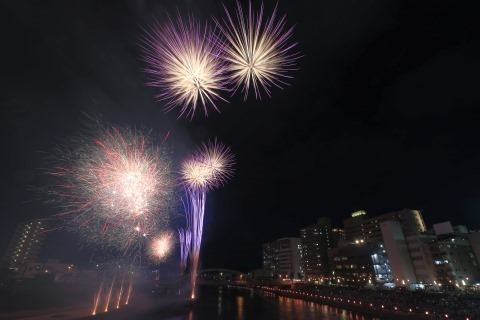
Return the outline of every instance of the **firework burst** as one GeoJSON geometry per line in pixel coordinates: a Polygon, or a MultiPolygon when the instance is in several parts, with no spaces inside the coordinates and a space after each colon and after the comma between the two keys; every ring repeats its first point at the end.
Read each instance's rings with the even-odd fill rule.
{"type": "Polygon", "coordinates": [[[174,237],[172,232],[167,232],[159,235],[153,238],[149,247],[149,255],[152,260],[157,263],[163,261],[172,253],[172,249],[174,245],[175,241],[174,237]]]}
{"type": "Polygon", "coordinates": [[[58,216],[66,228],[81,233],[88,244],[98,244],[103,247],[127,250],[144,241],[146,237],[156,231],[160,225],[166,223],[173,188],[168,153],[153,144],[152,132],[124,127],[94,121],[87,123],[87,130],[72,138],[66,140],[64,144],[59,146],[50,160],[52,164],[46,173],[53,179],[47,189],[50,199],[62,209],[58,216]]]}
{"type": "Polygon", "coordinates": [[[152,27],[150,32],[146,31],[140,40],[140,46],[143,52],[142,59],[148,66],[142,70],[150,76],[148,85],[162,90],[155,98],[166,102],[166,110],[169,111],[176,107],[181,106],[179,118],[184,115],[192,118],[197,111],[197,107],[201,104],[205,115],[208,115],[207,105],[218,111],[215,100],[225,100],[220,96],[220,92],[227,90],[225,85],[226,81],[224,64],[222,60],[218,58],[219,46],[215,41],[214,33],[207,24],[202,28],[199,22],[191,17],[184,22],[178,13],[176,24],[170,18],[169,23],[162,25],[158,22],[152,27]]]}
{"type": "Polygon", "coordinates": [[[192,157],[182,163],[181,175],[185,185],[191,188],[202,190],[208,190],[219,187],[226,183],[226,181],[232,177],[233,173],[234,157],[230,150],[230,148],[215,139],[213,142],[210,141],[204,144],[194,153],[192,157]]]}
{"type": "Polygon", "coordinates": [[[286,17],[277,18],[277,10],[276,6],[270,17],[264,17],[263,3],[258,12],[254,12],[249,1],[248,12],[244,13],[241,3],[237,1],[236,12],[231,14],[225,6],[226,19],[219,20],[213,17],[216,25],[225,39],[225,45],[221,46],[222,57],[227,63],[227,72],[233,83],[233,93],[241,87],[246,101],[251,86],[257,99],[261,98],[261,87],[270,97],[272,85],[280,88],[287,84],[287,80],[292,77],[286,73],[294,69],[295,61],[301,56],[297,53],[292,53],[292,49],[297,45],[288,43],[293,32],[293,26],[285,31],[286,17]]]}
{"type": "Polygon", "coordinates": [[[211,189],[221,186],[233,175],[233,171],[234,157],[229,148],[216,140],[213,142],[209,142],[205,144],[195,152],[191,158],[186,160],[181,167],[182,179],[186,189],[186,195],[187,199],[186,212],[188,224],[191,229],[190,262],[191,284],[191,298],[195,298],[196,279],[199,262],[199,256],[203,232],[203,225],[206,197],[206,192],[211,189]]]}

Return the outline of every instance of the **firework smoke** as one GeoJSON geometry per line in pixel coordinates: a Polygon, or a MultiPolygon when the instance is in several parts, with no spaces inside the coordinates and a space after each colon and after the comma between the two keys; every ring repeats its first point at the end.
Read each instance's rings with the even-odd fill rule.
{"type": "Polygon", "coordinates": [[[195,298],[196,279],[199,261],[199,256],[203,231],[203,225],[206,196],[206,192],[211,189],[218,187],[224,184],[233,174],[234,157],[229,148],[216,140],[204,145],[195,152],[192,157],[184,162],[182,166],[182,179],[186,189],[186,196],[188,203],[186,207],[186,212],[188,223],[191,229],[191,243],[190,262],[191,284],[191,298],[195,298]]]}
{"type": "Polygon", "coordinates": [[[213,36],[213,32],[207,24],[202,28],[199,22],[191,17],[185,22],[178,13],[176,24],[170,19],[168,23],[163,25],[157,22],[152,28],[150,32],[144,30],[144,35],[140,40],[140,46],[143,52],[142,60],[148,65],[144,70],[150,77],[148,85],[162,90],[155,98],[166,102],[166,110],[169,111],[178,106],[181,108],[179,117],[184,115],[192,119],[197,110],[197,106],[202,105],[204,113],[208,116],[207,105],[218,111],[215,101],[219,99],[226,101],[220,96],[220,92],[227,90],[225,85],[226,81],[224,64],[222,60],[218,58],[219,45],[215,42],[218,37],[213,36]]]}
{"type": "Polygon", "coordinates": [[[273,85],[279,88],[287,84],[286,80],[292,77],[286,74],[294,69],[295,61],[301,56],[297,53],[292,53],[292,49],[296,46],[296,43],[289,44],[289,40],[293,32],[293,26],[285,31],[286,17],[284,16],[277,20],[277,10],[276,6],[270,17],[264,17],[263,3],[258,12],[254,11],[249,1],[248,12],[244,13],[243,8],[237,0],[236,13],[230,13],[224,4],[226,19],[220,20],[213,18],[222,35],[225,39],[225,44],[221,48],[221,56],[227,63],[227,73],[233,84],[233,93],[241,87],[246,101],[251,86],[257,99],[261,98],[261,87],[270,96],[270,90],[273,85]]]}

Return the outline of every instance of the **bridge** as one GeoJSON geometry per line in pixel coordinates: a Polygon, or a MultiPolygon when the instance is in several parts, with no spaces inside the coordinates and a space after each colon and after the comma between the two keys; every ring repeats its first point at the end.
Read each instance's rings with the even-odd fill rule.
{"type": "Polygon", "coordinates": [[[197,272],[197,285],[217,285],[240,284],[246,284],[248,275],[235,270],[230,269],[218,268],[213,268],[209,269],[202,269],[197,272]]]}

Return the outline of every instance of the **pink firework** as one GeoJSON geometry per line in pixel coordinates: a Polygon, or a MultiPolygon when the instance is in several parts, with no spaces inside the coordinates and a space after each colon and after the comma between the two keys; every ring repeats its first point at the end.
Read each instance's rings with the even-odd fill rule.
{"type": "Polygon", "coordinates": [[[174,245],[175,241],[174,237],[172,232],[166,232],[155,237],[151,242],[149,248],[149,255],[153,261],[158,262],[164,261],[172,252],[172,249],[174,245]]]}
{"type": "Polygon", "coordinates": [[[59,216],[68,229],[80,232],[89,244],[98,244],[102,246],[120,249],[126,249],[139,242],[143,242],[148,235],[156,231],[159,226],[167,220],[173,184],[170,174],[170,163],[166,151],[154,145],[152,133],[130,128],[96,122],[88,125],[86,132],[67,140],[65,144],[58,149],[52,160],[52,166],[47,173],[53,178],[48,190],[49,195],[53,195],[53,200],[63,209],[59,216]]]}
{"type": "Polygon", "coordinates": [[[225,85],[226,81],[224,63],[218,56],[219,46],[213,39],[218,38],[212,36],[213,32],[206,23],[203,28],[192,16],[184,22],[178,13],[176,24],[170,19],[168,23],[164,24],[157,23],[142,37],[140,46],[143,52],[142,60],[148,65],[144,70],[150,77],[148,85],[159,89],[160,93],[155,97],[162,101],[166,101],[166,110],[169,111],[178,106],[181,108],[179,117],[185,115],[192,118],[197,110],[197,106],[202,105],[204,114],[208,116],[207,105],[218,111],[215,101],[219,99],[226,101],[220,96],[221,92],[227,90],[225,85]]]}
{"type": "Polygon", "coordinates": [[[262,4],[259,11],[255,12],[249,1],[248,10],[245,14],[239,1],[237,1],[236,12],[232,15],[224,5],[226,18],[220,21],[214,18],[216,25],[225,39],[225,43],[222,47],[222,57],[227,63],[227,72],[233,84],[234,93],[241,87],[246,101],[251,86],[258,100],[261,96],[261,87],[270,97],[272,85],[280,88],[287,83],[287,79],[292,78],[287,73],[294,69],[295,61],[301,56],[297,53],[292,53],[292,49],[296,46],[296,43],[288,43],[293,32],[293,26],[285,31],[286,19],[285,15],[277,20],[277,10],[276,6],[270,17],[264,17],[264,9],[262,4]]]}

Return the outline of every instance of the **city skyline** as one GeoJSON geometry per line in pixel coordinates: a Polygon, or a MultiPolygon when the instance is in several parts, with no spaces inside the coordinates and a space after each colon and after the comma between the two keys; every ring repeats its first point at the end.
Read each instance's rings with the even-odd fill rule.
{"type": "MultiPolygon", "coordinates": [[[[3,30],[10,30],[4,41],[2,81],[4,93],[0,101],[5,121],[1,135],[3,150],[2,164],[1,205],[2,210],[1,243],[7,243],[17,223],[28,219],[50,217],[58,211],[36,199],[31,189],[45,183],[40,170],[45,164],[42,159],[59,139],[72,135],[80,129],[83,112],[99,113],[105,121],[133,126],[145,125],[170,134],[177,165],[204,140],[218,138],[228,145],[236,156],[235,177],[223,188],[210,192],[205,211],[204,237],[200,259],[205,267],[229,267],[245,270],[261,267],[261,244],[281,238],[298,236],[300,229],[312,224],[323,216],[331,218],[334,226],[342,228],[342,221],[355,211],[364,209],[370,217],[406,208],[422,211],[427,229],[444,221],[474,229],[480,229],[480,152],[475,138],[480,118],[477,84],[479,42],[473,40],[473,26],[466,17],[473,15],[467,7],[390,1],[381,4],[327,1],[314,4],[306,0],[296,4],[279,0],[277,9],[280,16],[286,15],[287,27],[294,26],[292,37],[302,57],[296,62],[298,69],[288,72],[292,78],[284,89],[272,88],[271,98],[254,99],[252,94],[244,103],[242,96],[229,99],[231,103],[219,103],[219,111],[189,119],[177,119],[177,113],[164,113],[162,103],[154,100],[155,89],[147,88],[138,45],[141,29],[156,19],[161,21],[178,9],[191,13],[204,21],[224,10],[219,0],[199,5],[189,1],[121,2],[105,5],[86,0],[72,9],[64,3],[0,2],[3,30]]],[[[59,252],[81,260],[91,255],[72,234],[59,235],[70,246],[59,252]],[[79,249],[72,254],[71,246],[79,249]]],[[[264,1],[266,13],[274,9],[275,1],[264,1]]],[[[224,1],[229,8],[234,8],[234,1],[224,1]]],[[[185,227],[180,216],[176,227],[185,227]]]]}

